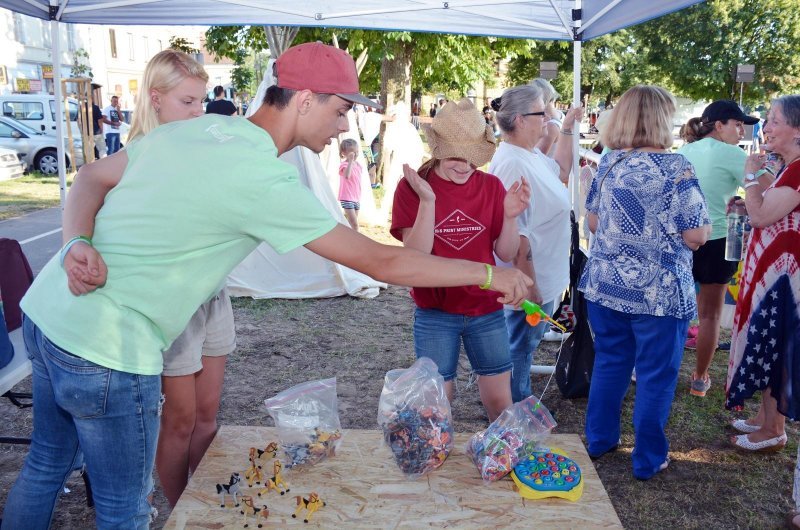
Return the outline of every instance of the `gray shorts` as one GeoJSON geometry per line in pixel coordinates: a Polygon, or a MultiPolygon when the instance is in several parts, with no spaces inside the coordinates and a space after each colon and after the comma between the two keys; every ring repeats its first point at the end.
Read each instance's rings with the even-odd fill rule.
{"type": "Polygon", "coordinates": [[[164,365],[162,376],[182,376],[196,373],[202,369],[202,356],[221,356],[230,354],[236,348],[234,322],[231,303],[227,290],[224,288],[209,301],[203,304],[191,318],[186,328],[183,332],[163,354],[164,365]]]}

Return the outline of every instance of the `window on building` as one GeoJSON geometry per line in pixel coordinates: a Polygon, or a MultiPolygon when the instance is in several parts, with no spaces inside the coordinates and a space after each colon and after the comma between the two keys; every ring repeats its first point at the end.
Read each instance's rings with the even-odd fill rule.
{"type": "Polygon", "coordinates": [[[135,52],[134,37],[132,33],[128,33],[128,40],[129,56],[129,60],[134,61],[135,59],[135,52]]]}
{"type": "Polygon", "coordinates": [[[143,48],[144,56],[145,60],[148,60],[150,56],[149,45],[149,40],[147,36],[143,36],[143,48]]]}
{"type": "Polygon", "coordinates": [[[158,39],[157,42],[158,46],[158,50],[159,52],[163,51],[163,43],[161,39],[158,39]]]}
{"type": "Polygon", "coordinates": [[[42,35],[43,42],[43,46],[49,48],[51,47],[51,38],[50,27],[49,22],[40,19],[40,24],[42,35]]]}
{"type": "Polygon", "coordinates": [[[112,58],[117,58],[117,45],[115,31],[114,29],[109,29],[110,49],[112,58]]]}
{"type": "Polygon", "coordinates": [[[16,41],[23,45],[28,44],[28,38],[23,17],[20,13],[13,13],[14,32],[14,36],[16,41]]]}
{"type": "Polygon", "coordinates": [[[66,24],[67,32],[67,45],[68,51],[73,52],[77,49],[76,43],[76,39],[75,24],[66,24]]]}

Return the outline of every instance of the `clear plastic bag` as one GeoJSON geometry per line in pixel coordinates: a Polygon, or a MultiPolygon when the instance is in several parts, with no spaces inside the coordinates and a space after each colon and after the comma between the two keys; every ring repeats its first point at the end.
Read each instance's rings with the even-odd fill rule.
{"type": "Polygon", "coordinates": [[[531,396],[505,409],[487,429],[472,436],[465,446],[465,451],[476,466],[484,481],[488,483],[501,479],[511,471],[521,459],[530,454],[543,439],[547,437],[556,424],[549,411],[536,396],[531,396]]]}
{"type": "Polygon", "coordinates": [[[379,403],[378,422],[383,431],[385,444],[390,448],[401,471],[409,478],[418,478],[441,466],[453,448],[454,440],[451,408],[444,390],[444,382],[434,362],[428,358],[419,358],[410,368],[387,371],[379,403]]]}
{"type": "Polygon", "coordinates": [[[306,382],[287,389],[273,397],[265,400],[265,405],[275,424],[281,449],[284,455],[283,464],[285,468],[290,469],[299,465],[312,465],[334,455],[341,442],[341,426],[338,413],[338,402],[335,377],[329,379],[306,382]]]}

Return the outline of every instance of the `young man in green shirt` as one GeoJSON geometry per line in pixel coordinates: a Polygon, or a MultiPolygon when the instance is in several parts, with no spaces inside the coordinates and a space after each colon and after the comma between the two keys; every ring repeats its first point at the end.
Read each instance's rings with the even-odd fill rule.
{"type": "Polygon", "coordinates": [[[70,191],[63,223],[64,249],[46,265],[23,300],[25,341],[32,358],[35,413],[31,450],[5,505],[2,528],[48,527],[59,491],[82,453],[92,482],[98,527],[147,528],[150,510],[148,503],[159,420],[161,353],[183,329],[199,305],[215,294],[229,272],[263,239],[281,253],[303,245],[321,256],[390,283],[420,287],[480,285],[499,291],[503,303],[520,304],[532,282],[515,269],[497,269],[481,263],[443,259],[400,247],[381,245],[334,221],[312,193],[298,182],[296,170],[276,157],[299,144],[318,152],[349,127],[346,114],[354,103],[374,105],[359,93],[355,63],[344,51],[316,42],[288,49],[276,63],[278,85],[269,89],[260,110],[247,120],[211,115],[161,126],[124,151],[82,168],[70,191]]]}

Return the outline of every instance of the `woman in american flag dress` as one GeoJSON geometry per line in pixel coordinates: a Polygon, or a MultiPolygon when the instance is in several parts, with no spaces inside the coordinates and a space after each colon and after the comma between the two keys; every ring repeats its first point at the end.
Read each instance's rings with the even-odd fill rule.
{"type": "Polygon", "coordinates": [[[765,163],[764,155],[750,155],[745,166],[745,204],[753,228],[742,273],[742,282],[735,315],[727,383],[726,408],[740,410],[746,399],[761,390],[762,404],[755,418],[734,420],[731,425],[743,434],[732,437],[731,441],[739,449],[752,452],[766,452],[779,451],[785,446],[787,439],[784,429],[785,418],[800,419],[800,96],[784,96],[774,101],[764,130],[767,140],[764,148],[783,157],[785,164],[772,182],[768,175],[756,176],[765,163]]]}

